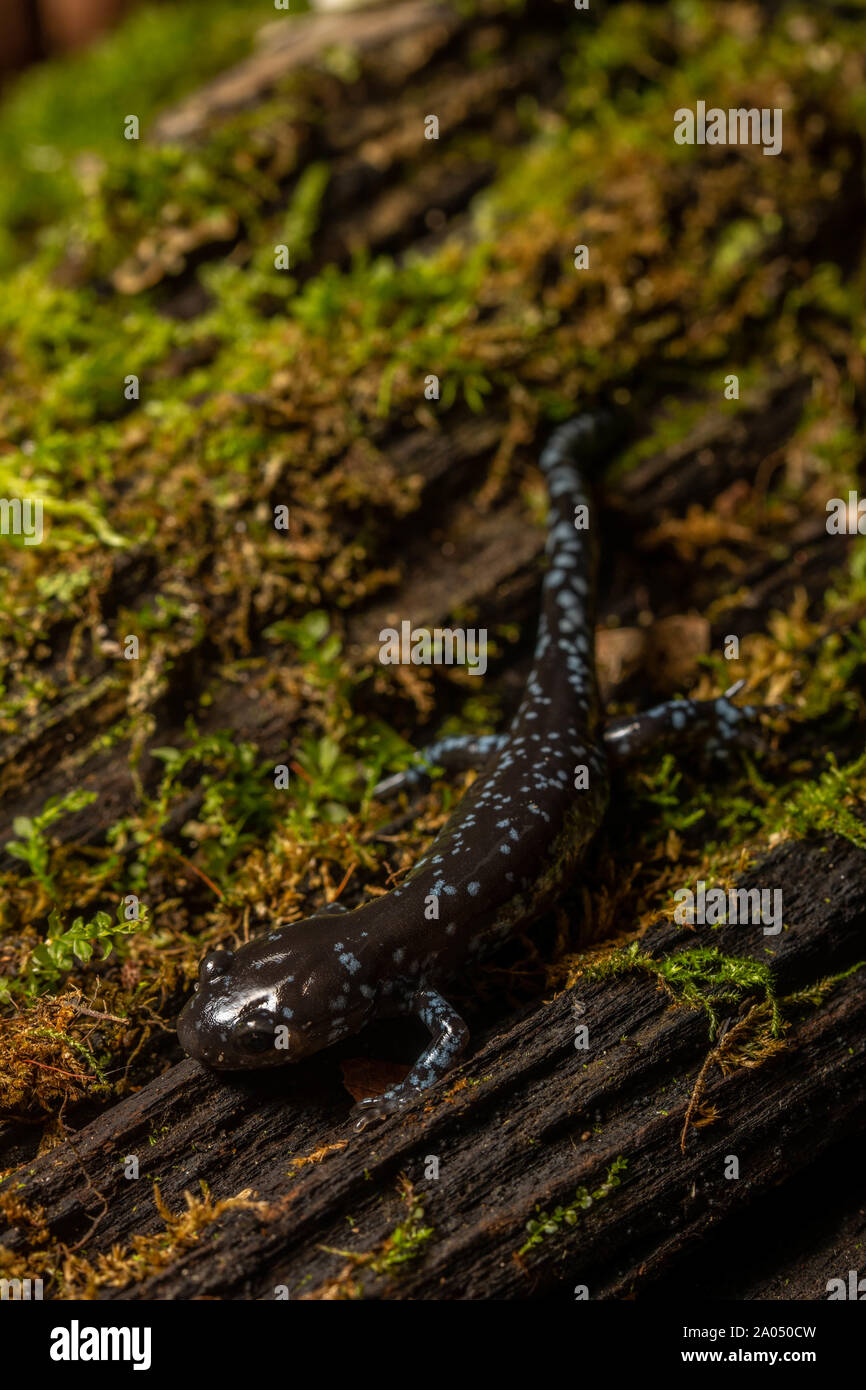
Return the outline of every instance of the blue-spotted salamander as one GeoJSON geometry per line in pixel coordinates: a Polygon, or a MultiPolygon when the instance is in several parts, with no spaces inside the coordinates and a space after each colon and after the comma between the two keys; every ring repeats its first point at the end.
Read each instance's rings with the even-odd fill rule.
{"type": "MultiPolygon", "coordinates": [[[[593,609],[594,527],[576,523],[593,515],[584,475],[607,456],[619,429],[607,415],[583,414],[556,430],[540,458],[550,498],[546,549],[548,557],[534,660],[521,703],[506,734],[443,740],[420,756],[427,762],[452,767],[474,761],[482,769],[423,857],[397,888],[348,912],[336,905],[231,950],[215,950],[204,957],[196,990],[180,1016],[177,1030],[186,1053],[217,1070],[241,1070],[296,1062],[364,1028],[372,1019],[415,1014],[430,1032],[431,1041],[404,1081],[359,1103],[357,1126],[395,1111],[431,1087],[453,1067],[467,1043],[467,1026],[440,991],[472,961],[554,904],[599,827],[609,799],[608,770],[668,736],[724,745],[761,711],[730,702],[738,686],[712,701],[673,700],[638,716],[621,718],[602,728],[595,673],[593,609]]],[[[383,796],[425,776],[420,766],[388,779],[377,789],[383,796]]]]}

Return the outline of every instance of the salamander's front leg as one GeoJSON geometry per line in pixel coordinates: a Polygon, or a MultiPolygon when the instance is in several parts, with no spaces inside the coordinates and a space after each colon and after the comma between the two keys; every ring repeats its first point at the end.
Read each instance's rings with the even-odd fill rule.
{"type": "Polygon", "coordinates": [[[400,1012],[415,1014],[431,1032],[431,1043],[418,1060],[407,1077],[381,1095],[364,1099],[354,1108],[355,1130],[363,1130],[372,1119],[382,1119],[395,1112],[418,1097],[419,1093],[431,1087],[453,1067],[468,1042],[468,1028],[452,1006],[434,989],[422,989],[409,997],[400,1012]]]}
{"type": "Polygon", "coordinates": [[[414,753],[415,762],[407,768],[384,779],[375,786],[372,794],[378,798],[384,798],[406,789],[412,789],[422,786],[430,780],[429,768],[440,766],[450,772],[480,767],[493,754],[503,746],[506,736],[502,734],[484,735],[460,735],[442,739],[414,753]]]}
{"type": "Polygon", "coordinates": [[[604,744],[610,763],[615,766],[626,765],[647,750],[661,743],[701,745],[710,754],[720,754],[733,743],[743,740],[747,730],[755,725],[761,716],[785,711],[783,707],[735,706],[731,699],[746,683],[741,680],[716,699],[703,701],[683,700],[668,701],[635,716],[626,716],[610,721],[604,729],[604,744]]]}

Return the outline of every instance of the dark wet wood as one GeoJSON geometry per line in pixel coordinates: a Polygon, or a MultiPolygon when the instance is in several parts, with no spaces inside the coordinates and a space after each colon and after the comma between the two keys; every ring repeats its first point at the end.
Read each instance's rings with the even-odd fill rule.
{"type": "MultiPolygon", "coordinates": [[[[90,1230],[89,1255],[161,1227],[150,1187],[155,1180],[172,1211],[204,1180],[218,1199],[250,1188],[266,1207],[228,1214],[165,1272],[116,1296],[270,1298],[284,1284],[292,1295],[331,1296],[347,1262],[321,1246],[361,1253],[379,1248],[403,1217],[397,1176],[408,1175],[434,1234],[398,1277],[356,1270],[366,1295],[399,1298],[573,1298],[573,1285],[586,1283],[592,1297],[653,1296],[708,1236],[734,1229],[772,1197],[785,1230],[784,1183],[806,1178],[813,1167],[856,1176],[849,1143],[859,1134],[866,1069],[866,970],[840,983],[820,1005],[795,1008],[785,1050],[756,1070],[708,1071],[704,1101],[718,1112],[715,1123],[690,1130],[680,1152],[685,1111],[709,1046],[705,1013],[673,1005],[651,977],[634,975],[578,986],[526,1009],[495,1034],[477,1039],[470,1060],[426,1102],[377,1129],[353,1136],[338,1064],[358,1043],[286,1073],[228,1083],[184,1061],[16,1175],[29,1204],[43,1207],[52,1233],[72,1245],[90,1230]],[[524,1257],[516,1257],[535,1209],[569,1205],[580,1185],[595,1190],[620,1156],[629,1163],[620,1187],[524,1257]],[[574,1049],[576,1020],[590,1027],[590,1051],[574,1049]],[[335,1146],[320,1164],[295,1167],[292,1160],[335,1146]],[[133,1184],[123,1176],[123,1160],[139,1158],[141,1177],[133,1184]],[[739,1179],[724,1177],[729,1155],[739,1159],[739,1179]],[[438,1179],[429,1178],[431,1157],[438,1160],[438,1179]]],[[[824,845],[786,844],[743,882],[783,889],[787,930],[777,937],[730,925],[712,934],[720,950],[774,963],[782,995],[850,966],[864,955],[866,855],[839,841],[824,845]]],[[[814,1298],[829,1256],[788,1277],[786,1297],[814,1298]]],[[[664,924],[643,942],[652,955],[695,940],[664,924]]],[[[756,1279],[755,1297],[779,1296],[772,1289],[756,1279]]]]}

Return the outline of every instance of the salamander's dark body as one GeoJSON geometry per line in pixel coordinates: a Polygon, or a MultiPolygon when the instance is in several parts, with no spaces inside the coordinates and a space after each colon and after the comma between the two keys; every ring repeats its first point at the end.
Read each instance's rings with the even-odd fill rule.
{"type": "MultiPolygon", "coordinates": [[[[742,714],[727,699],[701,704],[682,700],[617,724],[602,735],[594,666],[592,510],[578,464],[595,464],[608,446],[611,425],[599,416],[581,416],[556,432],[541,458],[550,496],[547,549],[549,559],[533,665],[521,704],[506,735],[466,742],[466,749],[489,756],[481,772],[422,859],[397,889],[350,912],[327,911],[249,942],[234,953],[217,951],[204,960],[198,987],[179,1019],[179,1037],[187,1053],[218,1069],[258,1068],[298,1060],[362,1029],[372,1018],[414,1012],[429,1026],[433,1041],[406,1080],[380,1098],[361,1103],[371,1113],[388,1113],[434,1082],[453,1065],[467,1038],[466,1026],[438,991],[471,960],[554,903],[602,820],[608,800],[608,751],[618,757],[684,725],[708,725],[717,737],[727,737],[742,714]]],[[[437,761],[459,748],[451,741],[433,750],[437,761]]],[[[411,772],[390,782],[407,783],[419,774],[411,772]]]]}

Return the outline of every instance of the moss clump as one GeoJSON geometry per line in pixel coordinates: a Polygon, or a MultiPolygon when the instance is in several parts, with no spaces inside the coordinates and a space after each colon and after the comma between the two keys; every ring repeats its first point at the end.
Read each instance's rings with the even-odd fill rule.
{"type": "Polygon", "coordinates": [[[719,1009],[737,1007],[744,999],[756,991],[761,993],[770,1011],[770,1026],[773,1037],[781,1033],[782,1021],[771,969],[768,965],[746,958],[727,956],[714,947],[699,947],[680,951],[655,959],[641,952],[638,943],[634,942],[626,948],[612,952],[596,962],[589,962],[581,973],[589,981],[614,977],[634,971],[652,974],[676,1004],[704,1010],[708,1016],[710,1037],[715,1038],[719,1027],[719,1009]]]}
{"type": "Polygon", "coordinates": [[[685,1115],[681,1137],[681,1151],[685,1152],[686,1139],[691,1123],[698,1127],[713,1123],[719,1117],[716,1107],[705,1107],[702,1100],[710,1068],[716,1064],[724,1075],[736,1070],[758,1067],[785,1048],[782,1031],[791,1025],[782,1016],[804,1005],[817,1008],[838,985],[865,966],[866,961],[860,961],[846,970],[820,980],[779,1000],[771,999],[756,1003],[720,1038],[709,1052],[697,1077],[685,1115]]]}
{"type": "Polygon", "coordinates": [[[635,971],[652,975],[674,1004],[704,1011],[708,1018],[711,1047],[698,1074],[685,1115],[681,1139],[682,1152],[690,1125],[712,1124],[717,1117],[717,1111],[702,1112],[703,1097],[709,1069],[716,1064],[723,1073],[761,1066],[786,1047],[784,1035],[791,1025],[791,1016],[804,1006],[818,1007],[840,983],[866,966],[866,961],[857,962],[847,969],[780,998],[770,966],[747,958],[725,956],[715,947],[688,948],[656,959],[641,952],[638,941],[579,967],[577,973],[586,981],[610,979],[635,971]],[[738,1010],[742,1017],[727,1019],[721,1027],[720,1010],[738,1010]]]}
{"type": "MultiPolygon", "coordinates": [[[[9,1017],[0,1019],[0,1109],[4,1114],[27,1115],[39,1120],[55,1115],[68,1103],[88,1098],[105,1098],[112,1090],[106,1079],[110,1043],[119,1046],[123,1036],[123,1021],[105,1012],[101,1044],[93,1045],[94,1021],[81,1013],[75,996],[70,992],[63,999],[45,998],[31,1002],[26,1010],[20,1007],[9,1017]]],[[[49,1146],[56,1138],[49,1127],[49,1146]]]]}
{"type": "Polygon", "coordinates": [[[835,834],[862,848],[866,849],[866,821],[862,815],[866,802],[866,754],[843,767],[838,766],[835,756],[831,753],[827,755],[829,767],[819,778],[796,789],[784,802],[778,814],[771,823],[774,833],[801,837],[835,834]],[[855,814],[855,807],[860,811],[860,815],[855,814]]]}
{"type": "Polygon", "coordinates": [[[252,1198],[250,1190],[246,1190],[233,1197],[214,1201],[206,1185],[202,1182],[200,1198],[185,1192],[185,1209],[177,1214],[171,1213],[162,1199],[158,1185],[154,1183],[154,1202],[165,1229],[152,1235],[134,1235],[127,1246],[117,1245],[107,1254],[101,1254],[92,1259],[65,1248],[51,1249],[42,1211],[31,1212],[11,1193],[0,1193],[0,1210],[11,1225],[26,1234],[27,1249],[18,1253],[0,1245],[0,1275],[6,1278],[39,1276],[54,1283],[53,1298],[74,1300],[95,1299],[103,1289],[121,1290],[157,1275],[175,1262],[179,1254],[195,1245],[224,1214],[244,1209],[265,1216],[272,1210],[270,1204],[252,1198]]]}

